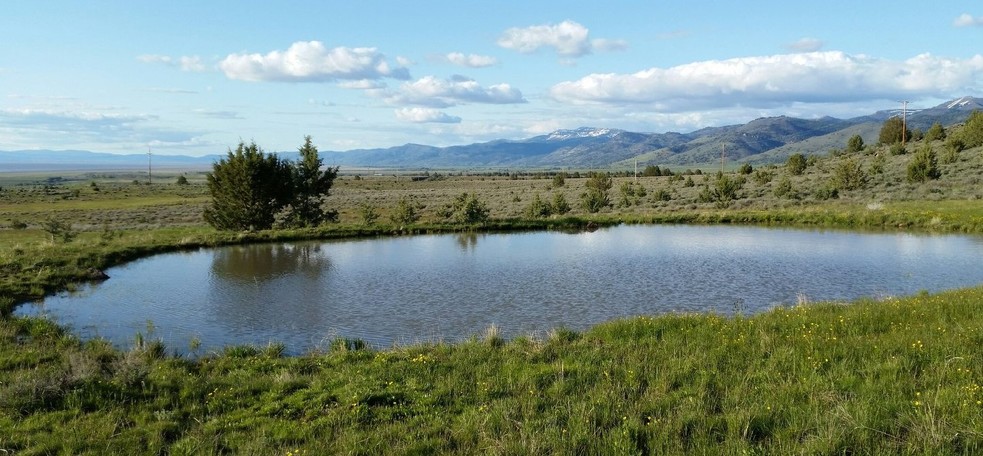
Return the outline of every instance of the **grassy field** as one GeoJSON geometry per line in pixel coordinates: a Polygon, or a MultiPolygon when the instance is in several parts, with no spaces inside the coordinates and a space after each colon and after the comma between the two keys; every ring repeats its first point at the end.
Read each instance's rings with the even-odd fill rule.
{"type": "Polygon", "coordinates": [[[158,341],[135,339],[133,349],[119,351],[103,341],[81,341],[48,321],[10,316],[14,303],[75,286],[96,270],[157,252],[248,242],[480,230],[583,229],[589,224],[644,223],[733,223],[861,229],[983,233],[983,149],[965,150],[939,164],[941,178],[918,184],[905,179],[911,154],[891,156],[873,146],[863,153],[818,159],[797,176],[782,166],[761,167],[745,175],[728,173],[741,187],[724,202],[703,197],[719,180],[713,175],[638,177],[645,194],[623,195],[620,189],[635,178],[617,177],[610,192],[611,205],[594,214],[578,206],[587,178],[566,177],[562,186],[550,174],[486,175],[450,172],[419,181],[395,175],[345,174],[338,180],[326,204],[339,210],[340,222],[309,230],[222,233],[205,226],[200,215],[210,199],[200,175],[189,176],[190,185],[176,185],[177,174],[142,184],[138,174],[0,175],[0,454],[331,454],[481,453],[524,454],[802,453],[807,454],[976,454],[983,449],[983,288],[856,303],[797,303],[755,316],[669,315],[610,322],[579,334],[559,327],[544,339],[501,340],[492,330],[465,343],[370,350],[353,340],[335,340],[326,351],[284,358],[282,346],[230,347],[221,352],[174,359],[158,341]],[[464,192],[477,194],[489,207],[492,221],[479,226],[454,226],[441,215],[442,208],[464,192]],[[560,193],[573,209],[562,216],[534,218],[525,211],[537,195],[548,201],[560,193]],[[402,197],[410,199],[422,215],[418,223],[398,227],[387,218],[402,197]],[[864,172],[862,186],[837,185],[837,173],[846,163],[864,172]],[[362,215],[370,206],[380,218],[368,224],[362,215]]]}

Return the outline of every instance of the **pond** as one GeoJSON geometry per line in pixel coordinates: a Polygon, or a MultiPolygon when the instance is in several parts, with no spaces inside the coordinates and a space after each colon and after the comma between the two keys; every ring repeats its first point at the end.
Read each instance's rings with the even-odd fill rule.
{"type": "Polygon", "coordinates": [[[47,315],[84,338],[103,337],[122,347],[131,346],[136,334],[164,341],[169,351],[188,352],[192,340],[200,341],[200,351],[217,350],[226,345],[283,342],[291,355],[326,346],[334,337],[357,338],[377,347],[429,341],[455,341],[481,334],[493,324],[505,338],[528,333],[539,336],[558,326],[581,330],[600,322],[623,317],[681,312],[753,313],[799,301],[848,300],[864,296],[878,298],[983,284],[983,238],[974,236],[871,233],[722,226],[659,226],[631,225],[580,233],[538,232],[499,234],[458,234],[238,246],[156,255],[107,270],[111,279],[16,308],[17,315],[47,315]]]}

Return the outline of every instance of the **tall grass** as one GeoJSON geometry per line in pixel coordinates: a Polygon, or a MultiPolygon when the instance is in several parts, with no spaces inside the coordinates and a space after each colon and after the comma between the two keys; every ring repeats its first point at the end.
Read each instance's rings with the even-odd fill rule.
{"type": "Polygon", "coordinates": [[[846,453],[973,454],[983,450],[983,349],[983,287],[973,289],[896,299],[782,307],[758,316],[729,318],[713,315],[675,315],[637,318],[603,324],[582,334],[560,329],[545,339],[523,338],[501,342],[492,331],[467,343],[400,347],[377,352],[349,340],[330,351],[283,359],[276,345],[264,348],[236,347],[192,361],[167,357],[147,344],[119,353],[100,341],[82,343],[40,320],[5,319],[0,327],[0,430],[0,448],[23,453],[237,453],[283,454],[530,453],[568,454],[765,453],[841,454],[846,453]]]}

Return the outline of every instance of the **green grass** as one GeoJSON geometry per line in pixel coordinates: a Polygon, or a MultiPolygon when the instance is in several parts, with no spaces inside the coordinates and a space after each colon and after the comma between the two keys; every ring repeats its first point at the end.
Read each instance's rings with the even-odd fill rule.
{"type": "Polygon", "coordinates": [[[51,324],[39,320],[7,319],[0,328],[0,430],[0,448],[24,454],[61,453],[295,454],[518,453],[564,454],[769,453],[841,454],[846,453],[973,454],[983,450],[983,313],[983,287],[938,294],[849,304],[814,304],[783,308],[751,317],[728,318],[712,315],[676,315],[611,322],[580,334],[560,329],[544,340],[525,338],[504,342],[491,335],[460,344],[401,347],[383,351],[345,349],[342,343],[329,351],[282,359],[282,346],[230,348],[192,360],[170,358],[151,342],[121,353],[98,341],[81,343],[51,324]]]}

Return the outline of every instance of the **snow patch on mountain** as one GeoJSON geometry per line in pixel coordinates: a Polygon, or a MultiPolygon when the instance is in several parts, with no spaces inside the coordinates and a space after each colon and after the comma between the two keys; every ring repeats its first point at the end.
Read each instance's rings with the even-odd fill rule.
{"type": "Polygon", "coordinates": [[[607,137],[613,137],[618,135],[622,131],[605,128],[600,128],[582,127],[574,130],[556,130],[548,135],[547,140],[556,141],[568,140],[578,138],[607,137]]]}

